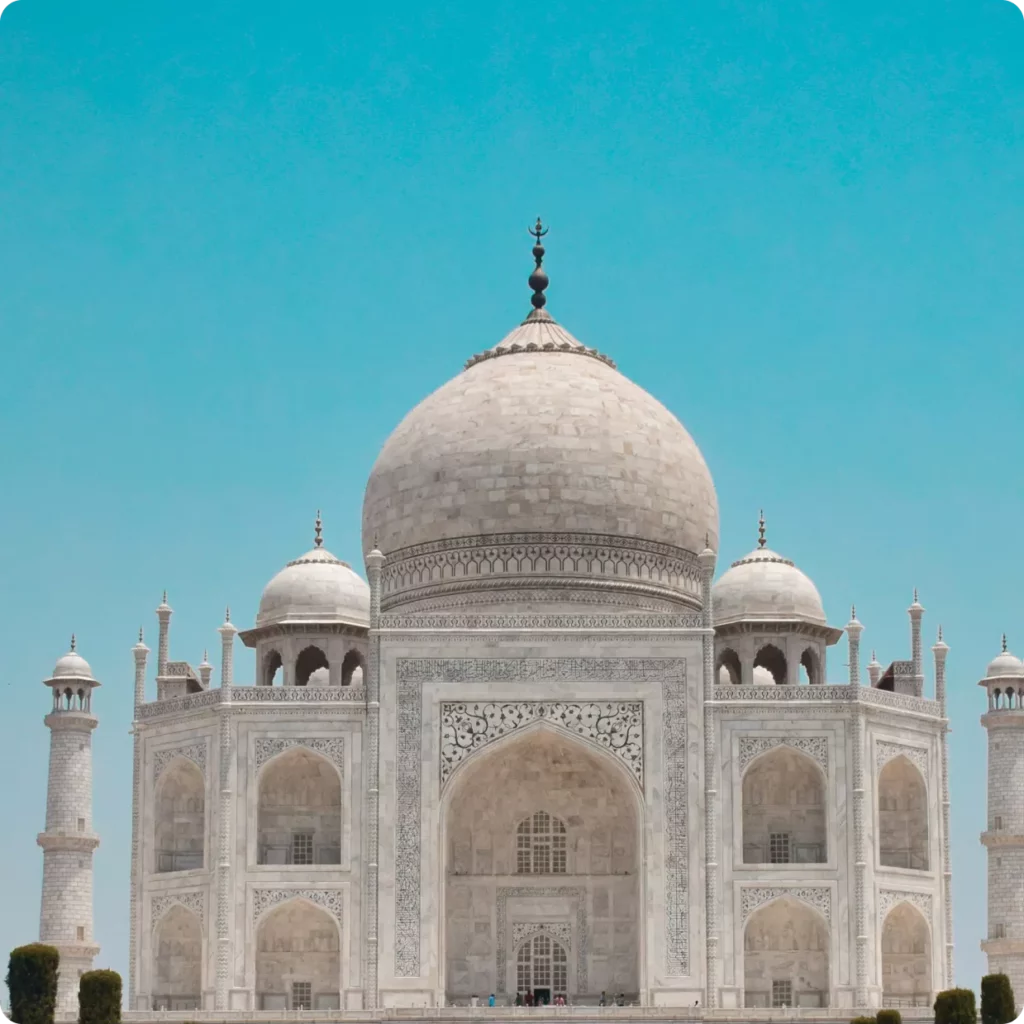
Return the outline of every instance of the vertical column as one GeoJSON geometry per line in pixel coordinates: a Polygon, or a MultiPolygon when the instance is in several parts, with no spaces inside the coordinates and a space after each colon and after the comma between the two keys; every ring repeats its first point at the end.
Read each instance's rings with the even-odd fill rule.
{"type": "Polygon", "coordinates": [[[217,900],[216,932],[217,946],[215,996],[215,1009],[222,1012],[229,1009],[229,993],[231,986],[231,961],[232,953],[231,932],[232,884],[231,851],[233,816],[234,811],[232,798],[233,724],[230,708],[231,688],[233,681],[233,642],[237,630],[230,620],[230,609],[226,608],[225,621],[218,629],[222,644],[220,683],[221,693],[219,739],[218,859],[216,872],[217,900]]]}
{"type": "Polygon", "coordinates": [[[705,780],[705,812],[704,845],[706,953],[706,1007],[714,1009],[718,1002],[718,866],[717,859],[718,837],[718,770],[713,701],[714,695],[714,640],[712,594],[712,585],[716,556],[708,546],[699,557],[702,574],[702,617],[704,766],[705,780]]]}
{"type": "Polygon", "coordinates": [[[140,627],[138,641],[132,650],[135,665],[134,688],[134,711],[132,731],[133,741],[133,775],[132,818],[130,916],[128,1006],[131,1011],[136,1010],[138,939],[138,902],[142,879],[140,823],[141,805],[141,790],[143,777],[142,756],[142,726],[139,720],[139,709],[145,701],[145,682],[147,661],[150,650],[144,643],[143,631],[140,627]]]}
{"type": "Polygon", "coordinates": [[[860,639],[864,626],[857,620],[855,606],[851,606],[851,618],[845,628],[848,639],[849,685],[854,686],[860,686],[860,639]]]}
{"type": "Polygon", "coordinates": [[[944,930],[945,934],[944,987],[953,985],[953,956],[954,950],[953,933],[950,840],[950,808],[948,762],[948,727],[945,664],[949,648],[944,642],[940,625],[936,644],[932,648],[935,672],[935,694],[942,720],[942,732],[940,749],[941,767],[941,816],[944,930]]]}
{"type": "Polygon", "coordinates": [[[913,601],[908,611],[911,621],[911,654],[915,696],[923,696],[924,685],[923,664],[923,652],[921,634],[921,622],[925,609],[919,604],[917,588],[914,588],[913,601]]]}
{"type": "Polygon", "coordinates": [[[221,638],[222,648],[220,682],[221,688],[230,688],[233,684],[233,644],[235,635],[238,631],[230,619],[230,608],[226,607],[225,622],[218,628],[221,638]]]}
{"type": "Polygon", "coordinates": [[[855,703],[852,716],[853,747],[852,766],[854,788],[853,795],[855,882],[854,903],[856,946],[855,1007],[864,1007],[868,1006],[867,983],[868,952],[866,884],[865,787],[864,764],[865,729],[863,709],[855,703]]]}
{"type": "Polygon", "coordinates": [[[380,637],[379,630],[381,591],[381,572],[386,558],[375,546],[366,559],[370,588],[370,619],[369,652],[366,686],[367,717],[365,769],[366,773],[366,856],[364,909],[365,917],[364,979],[364,1006],[368,1009],[376,1009],[378,1004],[378,915],[379,807],[379,725],[380,703],[380,637]]]}
{"type": "Polygon", "coordinates": [[[869,678],[869,683],[872,688],[877,687],[879,681],[882,675],[883,667],[877,660],[876,651],[872,649],[871,660],[867,666],[867,670],[869,678]]]}
{"type": "Polygon", "coordinates": [[[163,594],[161,603],[156,610],[159,623],[158,652],[157,677],[162,677],[166,676],[169,657],[169,622],[173,612],[167,602],[167,594],[166,589],[163,594]]]}

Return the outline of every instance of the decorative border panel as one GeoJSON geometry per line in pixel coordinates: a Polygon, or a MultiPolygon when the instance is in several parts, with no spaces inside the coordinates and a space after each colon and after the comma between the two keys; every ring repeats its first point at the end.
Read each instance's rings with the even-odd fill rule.
{"type": "MultiPolygon", "coordinates": [[[[562,615],[509,613],[505,614],[437,614],[432,608],[431,613],[390,613],[381,616],[381,629],[420,629],[424,630],[489,629],[505,630],[540,629],[636,630],[641,629],[668,630],[692,630],[701,628],[701,616],[697,614],[688,615],[624,612],[620,614],[604,613],[562,615]]],[[[523,595],[516,594],[520,601],[523,595]]]]}
{"type": "Polygon", "coordinates": [[[170,749],[161,749],[154,752],[153,771],[154,782],[156,782],[170,763],[177,758],[184,758],[195,764],[201,770],[205,779],[207,758],[207,744],[205,740],[203,742],[170,749]]]}
{"type": "Polygon", "coordinates": [[[280,904],[296,898],[301,898],[316,904],[329,912],[335,919],[340,929],[342,925],[343,915],[343,891],[339,889],[314,889],[303,888],[299,889],[253,889],[252,920],[254,924],[269,910],[280,904]]]}
{"type": "Polygon", "coordinates": [[[201,924],[205,924],[205,892],[200,890],[181,892],[173,892],[153,897],[151,901],[150,919],[151,926],[155,928],[164,915],[175,905],[179,905],[198,916],[201,924]]]}
{"type": "Polygon", "coordinates": [[[924,778],[928,778],[928,751],[924,748],[886,741],[877,741],[875,751],[875,757],[876,769],[880,771],[884,766],[897,757],[904,756],[919,770],[924,778]]]}
{"type": "Polygon", "coordinates": [[[442,790],[456,768],[474,753],[498,739],[542,720],[570,734],[580,736],[602,747],[622,761],[643,788],[644,781],[643,758],[643,702],[601,702],[571,703],[530,701],[522,702],[456,703],[446,702],[441,703],[440,778],[442,790]]]}
{"type": "Polygon", "coordinates": [[[826,920],[831,921],[831,889],[827,887],[815,887],[799,886],[787,887],[743,886],[741,890],[741,919],[744,924],[752,913],[765,904],[779,898],[787,897],[803,902],[822,913],[826,920]]]}
{"type": "Polygon", "coordinates": [[[570,952],[572,948],[571,933],[571,924],[567,922],[552,922],[534,923],[514,922],[512,926],[512,951],[516,950],[524,939],[540,934],[550,935],[565,947],[570,952]]]}
{"type": "Polygon", "coordinates": [[[395,830],[395,974],[399,977],[419,977],[421,968],[422,762],[422,688],[424,683],[520,683],[544,681],[603,682],[657,682],[661,684],[664,722],[665,829],[667,950],[666,955],[668,974],[683,976],[689,973],[689,890],[686,660],[682,658],[452,658],[399,658],[396,663],[397,689],[397,728],[395,830]]]}
{"type": "Polygon", "coordinates": [[[933,901],[931,893],[914,891],[879,889],[878,912],[879,925],[881,926],[891,910],[900,903],[907,902],[922,912],[931,927],[932,923],[933,901]]]}
{"type": "Polygon", "coordinates": [[[788,746],[807,755],[817,762],[827,776],[829,761],[828,738],[824,736],[802,737],[781,737],[742,735],[739,738],[739,770],[741,775],[753,760],[770,750],[780,746],[788,746]]]}
{"type": "Polygon", "coordinates": [[[258,737],[255,742],[255,769],[257,773],[268,762],[279,754],[296,747],[304,747],[327,758],[344,774],[345,741],[342,737],[328,738],[314,738],[284,737],[272,738],[258,737]]]}
{"type": "MultiPolygon", "coordinates": [[[[573,886],[543,887],[518,886],[514,887],[498,887],[496,898],[496,913],[497,947],[496,951],[497,991],[502,994],[506,992],[506,971],[508,950],[506,942],[507,924],[507,902],[509,898],[524,897],[574,898],[576,902],[576,919],[578,939],[577,954],[577,991],[587,992],[587,953],[589,944],[586,917],[586,888],[573,886]]],[[[530,925],[533,931],[541,930],[537,926],[530,925]]]]}

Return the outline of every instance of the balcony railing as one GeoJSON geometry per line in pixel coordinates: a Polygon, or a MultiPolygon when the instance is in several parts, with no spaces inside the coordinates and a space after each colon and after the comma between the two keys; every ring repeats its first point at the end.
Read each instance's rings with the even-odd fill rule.
{"type": "Polygon", "coordinates": [[[157,872],[162,873],[202,869],[204,865],[203,851],[158,851],[156,856],[157,872]]]}

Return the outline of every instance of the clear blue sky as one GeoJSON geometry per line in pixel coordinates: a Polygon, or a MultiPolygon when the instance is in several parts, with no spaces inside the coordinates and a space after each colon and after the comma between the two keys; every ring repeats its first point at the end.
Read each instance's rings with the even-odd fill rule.
{"type": "MultiPolygon", "coordinates": [[[[1022,446],[1024,345],[1024,17],[1007,0],[730,0],[573,4],[561,0],[427,4],[18,0],[0,18],[0,697],[5,740],[0,748],[0,953],[37,935],[48,738],[43,680],[75,631],[98,677],[96,752],[96,924],[103,965],[127,972],[132,642],[167,587],[174,610],[171,655],[198,663],[229,601],[239,623],[251,623],[263,583],[310,544],[314,509],[323,507],[328,547],[359,565],[361,488],[380,445],[404,413],[477,351],[494,343],[528,310],[529,224],[540,212],[549,223],[550,309],[678,414],[702,447],[719,489],[725,561],[754,546],[758,507],[767,511],[770,542],[815,578],[832,622],[845,624],[852,600],[882,661],[909,656],[907,605],[919,586],[929,643],[940,620],[950,644],[955,911],[958,980],[976,986],[985,916],[983,695],[975,685],[1003,632],[1024,652],[1022,446]]],[[[832,650],[830,677],[845,679],[846,644],[832,650]]]]}

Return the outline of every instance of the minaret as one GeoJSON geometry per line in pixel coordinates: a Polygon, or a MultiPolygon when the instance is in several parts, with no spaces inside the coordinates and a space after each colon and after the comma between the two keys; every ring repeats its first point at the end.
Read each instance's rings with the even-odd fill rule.
{"type": "Polygon", "coordinates": [[[92,830],[92,769],[91,732],[99,724],[91,709],[92,692],[100,683],[94,679],[88,663],[76,652],[76,641],[72,635],[70,652],[58,661],[51,677],[43,682],[52,689],[52,710],[44,720],[51,733],[45,830],[36,838],[43,851],[43,877],[39,941],[57,948],[60,954],[57,1013],[78,1013],[78,978],[92,967],[94,957],[100,952],[93,935],[93,853],[100,841],[92,830]]]}
{"type": "Polygon", "coordinates": [[[913,601],[907,612],[911,620],[911,654],[913,681],[913,696],[923,696],[924,685],[922,640],[921,635],[921,624],[925,609],[919,604],[917,588],[913,593],[913,601]]]}
{"type": "Polygon", "coordinates": [[[230,607],[226,607],[225,622],[218,629],[221,639],[222,649],[220,683],[221,688],[230,688],[233,684],[233,648],[234,638],[238,631],[236,627],[230,621],[230,607]]]}
{"type": "Polygon", "coordinates": [[[209,689],[210,680],[213,668],[208,659],[208,650],[204,650],[202,662],[197,667],[201,685],[204,691],[209,689]]]}
{"type": "Polygon", "coordinates": [[[851,618],[845,629],[848,637],[849,685],[854,686],[860,686],[860,637],[864,628],[857,618],[855,606],[851,606],[851,618]]]}
{"type": "Polygon", "coordinates": [[[988,827],[980,838],[988,853],[988,936],[981,946],[987,955],[990,973],[1003,973],[1009,976],[1019,1008],[1024,1000],[1024,890],[1021,886],[1024,870],[1024,699],[1024,664],[1008,651],[1004,634],[1001,653],[989,664],[986,676],[979,684],[987,690],[988,710],[980,719],[988,734],[988,827]]]}
{"type": "Polygon", "coordinates": [[[872,649],[871,660],[867,665],[870,687],[877,687],[883,671],[883,666],[878,662],[875,649],[872,649]]]}

